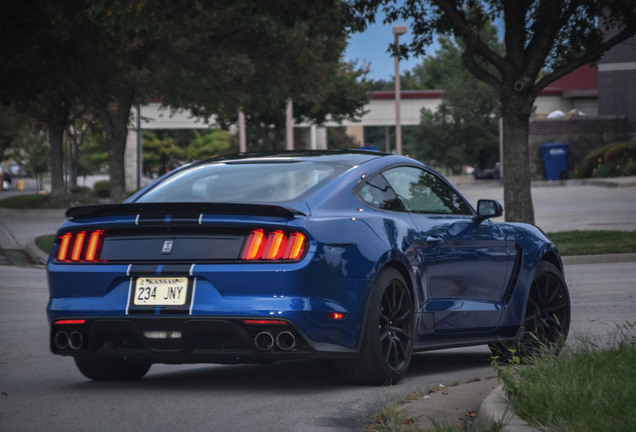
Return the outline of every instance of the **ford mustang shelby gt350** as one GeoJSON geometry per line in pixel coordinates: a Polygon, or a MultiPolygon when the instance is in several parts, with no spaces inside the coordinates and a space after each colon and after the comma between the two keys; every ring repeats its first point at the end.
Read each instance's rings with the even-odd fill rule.
{"type": "Polygon", "coordinates": [[[54,354],[72,356],[81,373],[94,380],[138,379],[145,375],[153,363],[241,363],[310,358],[331,360],[341,377],[349,382],[367,384],[396,383],[406,374],[413,352],[487,343],[496,354],[505,355],[511,343],[520,355],[533,353],[539,345],[559,345],[567,335],[570,318],[570,301],[559,254],[549,239],[535,226],[489,221],[504,212],[499,202],[479,200],[476,210],[442,177],[427,166],[409,157],[362,151],[326,151],[226,156],[196,163],[174,170],[121,203],[70,208],[58,233],[47,265],[50,296],[47,310],[50,323],[50,346],[54,354]]]}

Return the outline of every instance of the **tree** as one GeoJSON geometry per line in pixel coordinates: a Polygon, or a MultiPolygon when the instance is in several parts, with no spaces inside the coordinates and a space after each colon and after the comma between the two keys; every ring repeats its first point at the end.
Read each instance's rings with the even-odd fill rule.
{"type": "MultiPolygon", "coordinates": [[[[339,58],[346,42],[342,1],[314,2],[309,0],[257,2],[250,0],[219,0],[207,2],[194,2],[186,0],[91,0],[70,0],[60,4],[38,0],[8,0],[0,6],[2,36],[13,43],[1,45],[0,97],[4,103],[47,121],[50,139],[53,189],[58,190],[58,181],[63,187],[62,164],[62,136],[69,119],[88,107],[96,114],[106,134],[108,145],[111,198],[122,201],[125,197],[124,155],[132,105],[159,97],[168,107],[189,109],[196,115],[207,117],[219,114],[227,118],[235,116],[241,106],[246,112],[263,113],[279,109],[281,101],[291,98],[301,105],[315,103],[303,115],[313,117],[323,114],[314,108],[332,105],[328,96],[339,92],[350,96],[351,90],[333,85],[339,58]]],[[[356,94],[355,110],[363,105],[356,94]]],[[[337,110],[336,116],[349,113],[337,110]]],[[[341,104],[339,109],[352,109],[341,104]]]]}
{"type": "Polygon", "coordinates": [[[170,136],[159,136],[151,131],[143,131],[143,171],[148,174],[153,173],[160,175],[164,174],[168,171],[173,169],[179,165],[178,161],[183,161],[185,158],[185,152],[184,148],[177,145],[177,140],[170,136]]]}
{"type": "MultiPolygon", "coordinates": [[[[413,132],[405,135],[405,148],[416,157],[450,168],[457,174],[463,165],[469,164],[482,169],[492,167],[499,159],[498,126],[498,102],[496,94],[492,88],[462,67],[461,46],[448,37],[439,37],[439,47],[434,56],[428,56],[411,71],[405,74],[405,80],[412,89],[445,89],[441,104],[435,112],[427,111],[422,113],[422,121],[413,132]]],[[[498,43],[494,26],[488,25],[481,31],[486,35],[489,45],[496,49],[498,43]]]]}
{"type": "Polygon", "coordinates": [[[30,130],[24,129],[21,134],[16,144],[20,148],[15,150],[14,158],[20,161],[20,164],[28,176],[36,177],[37,187],[40,191],[42,187],[42,181],[41,177],[49,168],[48,146],[46,136],[41,133],[37,130],[30,130]]]}
{"type": "Polygon", "coordinates": [[[423,54],[435,33],[453,35],[464,44],[463,63],[474,75],[494,88],[499,98],[503,127],[504,202],[506,209],[506,220],[534,223],[534,213],[530,189],[528,137],[529,120],[534,102],[539,93],[551,83],[581,66],[598,60],[604,52],[636,34],[636,10],[633,0],[481,0],[407,0],[398,4],[393,0],[350,0],[350,26],[353,31],[363,29],[381,6],[388,22],[400,19],[412,20],[411,33],[414,39],[408,46],[404,44],[396,48],[400,55],[423,54]],[[479,31],[486,22],[501,22],[504,33],[505,53],[499,53],[485,43],[479,31]]]}
{"type": "Polygon", "coordinates": [[[111,194],[114,200],[124,199],[124,173],[123,164],[128,123],[131,105],[158,96],[166,106],[189,109],[196,115],[207,117],[218,114],[223,118],[234,117],[241,107],[245,112],[264,113],[275,112],[281,101],[291,98],[300,103],[315,99],[328,83],[345,43],[342,2],[336,0],[325,2],[302,1],[292,2],[281,0],[262,2],[250,0],[219,0],[214,2],[122,0],[93,0],[87,6],[86,36],[78,42],[78,49],[74,51],[82,60],[84,77],[76,88],[95,110],[109,138],[111,194]]]}
{"type": "Polygon", "coordinates": [[[74,11],[70,1],[58,4],[40,0],[8,0],[0,7],[0,20],[1,38],[9,43],[0,44],[0,57],[2,64],[0,71],[0,102],[16,112],[27,114],[45,125],[48,137],[51,175],[51,198],[55,200],[63,198],[66,194],[63,175],[63,139],[65,128],[84,110],[69,86],[64,83],[78,72],[78,64],[67,57],[73,35],[71,31],[72,25],[65,18],[74,11]]]}
{"type": "MultiPolygon", "coordinates": [[[[368,100],[363,80],[365,69],[340,60],[346,46],[345,24],[342,3],[338,1],[317,2],[309,0],[290,2],[283,0],[265,2],[235,2],[223,12],[230,15],[232,10],[243,17],[236,29],[225,29],[232,34],[231,41],[223,41],[223,58],[233,52],[240,53],[232,64],[231,74],[221,69],[218,74],[209,73],[218,69],[218,57],[204,56],[181,58],[182,70],[178,72],[187,74],[188,87],[174,92],[167,86],[163,94],[165,103],[173,107],[182,107],[204,117],[215,115],[217,120],[224,124],[235,124],[239,108],[245,113],[248,125],[258,132],[259,150],[278,150],[284,140],[285,114],[288,98],[293,100],[295,121],[321,124],[329,116],[336,120],[359,116],[368,100]],[[220,104],[213,90],[220,86],[233,93],[220,104]]],[[[220,43],[203,32],[199,46],[215,46],[220,43]]],[[[168,81],[184,81],[186,77],[176,76],[168,81]]],[[[211,20],[202,15],[208,27],[211,20]]],[[[224,21],[236,22],[229,18],[224,21]]]]}
{"type": "Polygon", "coordinates": [[[15,121],[13,117],[7,108],[0,105],[0,162],[4,161],[9,155],[9,150],[11,147],[15,138],[16,138],[15,129],[14,125],[15,121]]]}
{"type": "Polygon", "coordinates": [[[85,166],[82,165],[82,156],[85,145],[90,134],[94,132],[98,125],[94,113],[87,109],[83,114],[70,120],[66,128],[66,162],[69,174],[68,189],[71,192],[78,188],[78,177],[89,173],[85,166]]]}
{"type": "Polygon", "coordinates": [[[219,129],[208,131],[194,131],[193,133],[194,137],[185,150],[185,154],[189,160],[200,160],[207,159],[220,154],[227,150],[230,146],[230,136],[227,131],[219,129]]]}

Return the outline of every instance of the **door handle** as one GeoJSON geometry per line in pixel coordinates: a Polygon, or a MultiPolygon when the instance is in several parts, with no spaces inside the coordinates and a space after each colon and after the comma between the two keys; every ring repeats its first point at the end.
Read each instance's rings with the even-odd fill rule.
{"type": "Polygon", "coordinates": [[[425,240],[426,240],[427,245],[431,247],[438,247],[442,244],[443,240],[443,238],[438,236],[426,236],[425,240]]]}

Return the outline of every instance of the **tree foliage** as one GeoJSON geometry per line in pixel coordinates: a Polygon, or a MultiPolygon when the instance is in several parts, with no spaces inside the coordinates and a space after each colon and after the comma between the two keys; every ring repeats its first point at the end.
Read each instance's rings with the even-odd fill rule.
{"type": "Polygon", "coordinates": [[[41,133],[37,130],[27,130],[18,137],[20,150],[14,155],[15,159],[20,161],[19,164],[28,176],[36,177],[38,180],[38,189],[42,187],[41,180],[41,175],[47,172],[49,168],[48,145],[46,136],[41,133]]]}
{"type": "Polygon", "coordinates": [[[84,108],[67,82],[78,78],[79,64],[68,57],[73,37],[73,22],[66,19],[71,19],[75,12],[73,2],[54,3],[41,0],[8,0],[1,3],[0,10],[0,38],[8,43],[0,44],[0,57],[2,64],[0,71],[0,102],[9,107],[12,111],[26,114],[42,123],[48,135],[51,176],[51,194],[54,199],[61,199],[65,194],[63,175],[63,140],[64,130],[76,116],[81,115],[84,108]]]}
{"type": "MultiPolygon", "coordinates": [[[[449,168],[457,174],[463,165],[470,165],[480,169],[491,168],[499,159],[498,118],[498,102],[496,94],[492,88],[472,75],[467,69],[462,67],[461,47],[448,37],[439,37],[439,47],[434,56],[427,56],[422,63],[406,74],[405,79],[409,88],[422,89],[443,89],[442,102],[435,112],[426,110],[422,115],[421,124],[405,137],[405,147],[410,153],[423,160],[434,162],[437,165],[449,168]]],[[[484,31],[490,34],[488,43],[496,49],[498,43],[494,26],[487,25],[484,31]]]]}
{"type": "Polygon", "coordinates": [[[216,155],[224,153],[230,146],[230,136],[228,131],[219,129],[208,130],[182,131],[174,133],[176,131],[143,131],[143,170],[147,175],[162,174],[181,165],[187,161],[208,159],[216,155]]]}
{"type": "Polygon", "coordinates": [[[633,0],[481,0],[407,0],[398,3],[393,0],[350,0],[350,25],[352,30],[362,30],[374,17],[379,8],[384,11],[389,22],[399,19],[412,20],[411,33],[413,41],[395,48],[400,55],[424,53],[435,34],[449,34],[461,41],[463,46],[462,61],[468,70],[495,90],[499,99],[503,126],[503,152],[504,196],[507,220],[534,223],[534,215],[530,186],[528,138],[529,119],[536,96],[552,82],[581,66],[598,60],[603,53],[636,34],[636,10],[633,0]],[[503,25],[505,50],[499,53],[486,43],[481,32],[486,22],[499,22],[503,25]],[[547,74],[540,74],[544,68],[548,68],[547,74]]]}
{"type": "MultiPolygon", "coordinates": [[[[339,0],[316,2],[305,0],[294,2],[283,1],[223,0],[196,2],[181,0],[71,0],[61,3],[38,0],[6,0],[0,8],[2,35],[13,42],[0,48],[2,63],[11,67],[0,72],[0,94],[3,102],[34,115],[33,103],[48,121],[49,137],[59,137],[59,142],[51,139],[51,165],[61,167],[61,137],[70,117],[90,106],[106,132],[112,200],[125,199],[124,157],[131,107],[157,97],[170,107],[191,109],[196,115],[234,119],[239,108],[257,117],[273,113],[281,119],[286,99],[293,98],[298,108],[298,118],[321,122],[326,115],[351,116],[367,101],[363,91],[356,91],[356,72],[341,66],[339,60],[346,43],[343,2],[339,0]]],[[[62,178],[55,172],[52,179],[62,178]]]]}

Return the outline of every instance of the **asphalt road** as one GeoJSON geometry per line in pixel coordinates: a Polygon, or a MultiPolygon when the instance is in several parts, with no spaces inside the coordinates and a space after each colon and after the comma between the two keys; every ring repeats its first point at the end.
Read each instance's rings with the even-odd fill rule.
{"type": "MultiPolygon", "coordinates": [[[[370,420],[370,414],[397,398],[441,384],[447,385],[495,375],[489,365],[489,350],[484,347],[438,351],[416,355],[407,378],[394,387],[356,387],[339,384],[324,364],[316,362],[287,362],[269,366],[253,365],[224,366],[212,365],[154,365],[143,380],[127,383],[97,383],[86,380],[76,369],[71,359],[52,355],[48,349],[48,327],[44,313],[47,299],[46,276],[43,268],[0,265],[0,431],[163,431],[351,431],[362,430],[370,420]]],[[[580,335],[608,340],[615,327],[636,317],[636,289],[633,281],[636,274],[636,262],[625,263],[566,265],[566,277],[570,287],[573,306],[571,342],[580,335]]]]}

